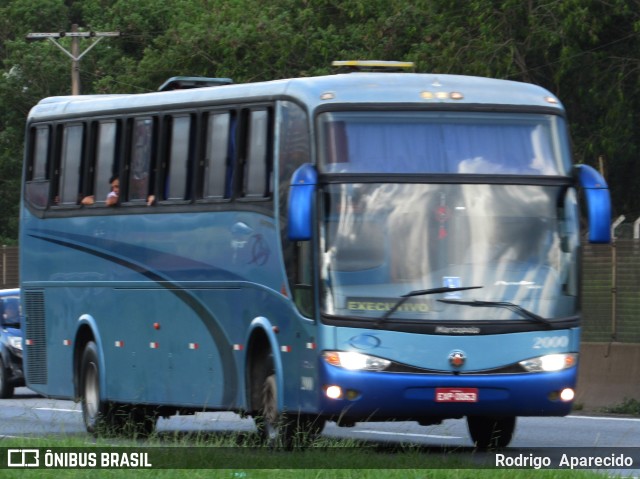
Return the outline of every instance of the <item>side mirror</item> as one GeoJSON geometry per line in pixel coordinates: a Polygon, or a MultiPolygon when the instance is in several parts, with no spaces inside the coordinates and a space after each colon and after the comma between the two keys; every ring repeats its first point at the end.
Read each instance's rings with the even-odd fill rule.
{"type": "Polygon", "coordinates": [[[291,241],[307,241],[312,238],[313,228],[313,208],[318,176],[316,169],[310,164],[304,164],[297,169],[292,176],[289,192],[288,209],[288,236],[291,241]]]}
{"type": "Polygon", "coordinates": [[[577,172],[577,178],[580,185],[584,190],[586,199],[589,225],[589,234],[588,238],[590,243],[609,243],[611,240],[611,230],[610,226],[611,218],[611,205],[608,187],[604,179],[597,170],[587,165],[582,164],[574,166],[577,172]]]}

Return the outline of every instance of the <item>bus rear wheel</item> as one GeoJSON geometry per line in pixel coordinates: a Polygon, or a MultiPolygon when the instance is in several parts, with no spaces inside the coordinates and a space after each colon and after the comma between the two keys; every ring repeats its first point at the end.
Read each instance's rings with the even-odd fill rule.
{"type": "Polygon", "coordinates": [[[87,431],[95,435],[109,436],[122,435],[135,437],[140,436],[146,437],[154,431],[158,417],[154,410],[141,405],[115,404],[105,401],[101,397],[100,380],[102,373],[99,366],[97,345],[93,342],[89,342],[84,349],[80,369],[81,400],[83,419],[87,431]]]}
{"type": "Polygon", "coordinates": [[[473,416],[467,416],[467,424],[470,435],[476,446],[481,449],[497,449],[506,447],[512,439],[516,423],[516,417],[495,417],[473,416]]]}
{"type": "Polygon", "coordinates": [[[97,347],[94,342],[89,342],[85,347],[82,356],[80,367],[80,389],[83,420],[87,431],[95,435],[105,432],[109,410],[108,404],[101,399],[100,381],[101,373],[99,364],[97,347]]]}

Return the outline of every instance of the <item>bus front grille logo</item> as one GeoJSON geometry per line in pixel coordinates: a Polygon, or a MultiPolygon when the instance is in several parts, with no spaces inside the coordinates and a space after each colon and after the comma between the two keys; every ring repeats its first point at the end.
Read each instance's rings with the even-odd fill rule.
{"type": "Polygon", "coordinates": [[[463,366],[466,360],[466,358],[463,352],[459,351],[453,351],[449,356],[449,361],[452,366],[456,368],[463,366]]]}

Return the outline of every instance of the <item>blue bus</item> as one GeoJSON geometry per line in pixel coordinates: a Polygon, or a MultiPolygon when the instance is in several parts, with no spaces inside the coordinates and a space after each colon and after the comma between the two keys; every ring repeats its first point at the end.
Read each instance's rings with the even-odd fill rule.
{"type": "Polygon", "coordinates": [[[347,73],[239,85],[224,78],[210,86],[138,94],[48,98],[32,108],[27,121],[20,241],[21,285],[25,325],[25,373],[28,387],[45,396],[80,400],[87,431],[97,434],[105,428],[120,430],[132,422],[143,431],[152,431],[157,418],[203,411],[233,411],[252,417],[263,440],[291,445],[302,431],[309,438],[331,420],[344,427],[363,421],[416,421],[423,426],[466,417],[471,440],[479,447],[506,446],[512,438],[518,416],[563,416],[571,411],[579,359],[581,204],[587,210],[589,242],[609,242],[611,213],[607,185],[599,173],[589,166],[572,164],[565,111],[557,98],[537,85],[468,76],[398,72],[399,63],[344,62],[347,73]]]}

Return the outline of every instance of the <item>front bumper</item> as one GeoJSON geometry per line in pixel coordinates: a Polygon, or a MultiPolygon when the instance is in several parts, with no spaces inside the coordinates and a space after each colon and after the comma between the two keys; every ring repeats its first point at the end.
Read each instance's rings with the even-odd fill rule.
{"type": "Polygon", "coordinates": [[[321,393],[321,415],[333,417],[339,417],[353,421],[378,420],[412,420],[457,418],[470,415],[487,416],[565,416],[571,411],[572,401],[564,401],[559,398],[559,392],[567,388],[575,388],[577,368],[573,367],[557,372],[485,375],[481,374],[417,374],[353,371],[323,364],[320,371],[321,393]],[[477,391],[477,400],[473,402],[436,402],[436,388],[447,388],[470,389],[477,391]],[[325,392],[329,386],[338,386],[345,393],[337,399],[330,399],[325,392]]]}

